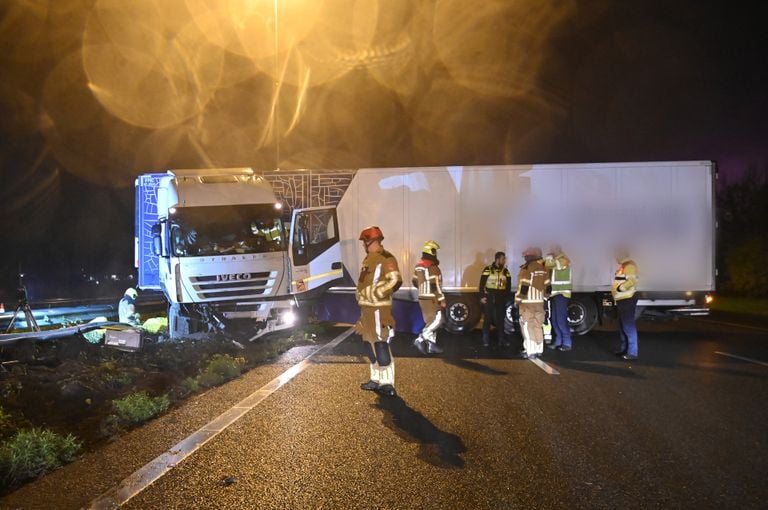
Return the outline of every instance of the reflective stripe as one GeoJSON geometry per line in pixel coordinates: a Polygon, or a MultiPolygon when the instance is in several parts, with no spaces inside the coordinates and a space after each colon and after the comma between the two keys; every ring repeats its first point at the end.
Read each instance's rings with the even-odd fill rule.
{"type": "Polygon", "coordinates": [[[378,363],[374,363],[370,364],[370,377],[371,381],[375,382],[379,382],[379,368],[378,363]]]}
{"type": "Polygon", "coordinates": [[[436,341],[436,331],[440,326],[442,322],[442,311],[437,311],[436,315],[433,321],[429,324],[425,326],[421,334],[422,338],[433,343],[437,342],[436,341]]]}

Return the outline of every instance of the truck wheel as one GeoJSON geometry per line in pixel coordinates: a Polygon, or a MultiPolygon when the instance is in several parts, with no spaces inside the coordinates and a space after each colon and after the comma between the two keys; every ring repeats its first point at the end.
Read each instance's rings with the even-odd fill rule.
{"type": "Polygon", "coordinates": [[[448,303],[446,309],[445,329],[452,333],[464,333],[472,330],[480,320],[480,308],[477,299],[473,296],[460,295],[458,296],[448,297],[448,303]]]}
{"type": "Polygon", "coordinates": [[[578,335],[584,335],[593,328],[597,321],[597,308],[596,304],[592,298],[588,296],[575,296],[569,301],[568,312],[568,322],[572,332],[578,335]]]}
{"type": "Polygon", "coordinates": [[[516,324],[519,320],[519,314],[513,299],[506,304],[505,309],[505,313],[504,322],[505,332],[510,333],[515,331],[516,324]]]}

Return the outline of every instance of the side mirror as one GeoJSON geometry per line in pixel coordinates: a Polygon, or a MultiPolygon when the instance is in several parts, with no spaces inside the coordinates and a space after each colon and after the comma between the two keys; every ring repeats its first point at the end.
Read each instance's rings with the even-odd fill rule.
{"type": "Polygon", "coordinates": [[[161,256],[162,249],[161,236],[161,232],[162,230],[160,222],[152,226],[152,251],[155,256],[161,256]]]}

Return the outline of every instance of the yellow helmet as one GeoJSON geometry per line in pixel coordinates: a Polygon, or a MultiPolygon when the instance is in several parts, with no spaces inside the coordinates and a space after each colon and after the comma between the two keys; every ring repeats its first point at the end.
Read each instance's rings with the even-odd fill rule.
{"type": "Polygon", "coordinates": [[[437,251],[440,247],[440,245],[436,242],[432,240],[430,240],[425,242],[422,248],[422,252],[424,253],[428,253],[434,255],[436,255],[437,251]]]}

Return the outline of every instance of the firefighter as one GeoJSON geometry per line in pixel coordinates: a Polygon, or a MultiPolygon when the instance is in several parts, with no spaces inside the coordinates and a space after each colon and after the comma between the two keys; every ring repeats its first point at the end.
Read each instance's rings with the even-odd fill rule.
{"type": "Polygon", "coordinates": [[[437,251],[440,247],[435,241],[429,240],[422,246],[422,256],[420,262],[416,265],[412,281],[418,292],[419,303],[425,324],[421,333],[414,341],[414,345],[424,354],[441,354],[444,350],[436,344],[436,334],[442,323],[447,300],[442,290],[442,274],[439,268],[439,261],[437,257],[437,251]]]}
{"type": "Polygon", "coordinates": [[[495,323],[499,346],[509,346],[510,344],[505,332],[505,311],[507,302],[511,296],[511,275],[506,266],[506,257],[504,252],[497,252],[491,265],[485,267],[482,273],[479,285],[480,301],[484,308],[483,330],[482,341],[485,347],[489,347],[489,335],[491,323],[495,323]]]}
{"type": "Polygon", "coordinates": [[[571,263],[559,245],[554,245],[545,259],[545,266],[550,272],[551,295],[549,301],[551,314],[550,319],[554,329],[555,335],[554,341],[546,346],[549,348],[564,351],[571,351],[572,345],[570,327],[568,323],[568,309],[572,291],[572,272],[571,263]]]}
{"type": "Polygon", "coordinates": [[[516,295],[516,303],[519,308],[521,329],[524,341],[524,348],[520,355],[524,358],[537,358],[543,351],[544,338],[543,327],[545,313],[544,308],[544,302],[550,290],[550,280],[548,272],[543,263],[541,249],[534,247],[529,247],[522,253],[526,263],[521,266],[518,278],[518,289],[516,295]]]}
{"type": "Polygon", "coordinates": [[[119,322],[136,326],[141,325],[140,320],[140,314],[135,311],[135,303],[137,296],[137,291],[133,288],[128,288],[119,302],[118,307],[119,322]]]}
{"type": "Polygon", "coordinates": [[[638,356],[638,338],[635,320],[635,313],[637,302],[636,290],[638,278],[637,264],[630,257],[629,250],[623,249],[617,251],[616,259],[619,265],[615,273],[611,291],[618,313],[621,344],[621,348],[615,354],[626,360],[636,360],[638,356]]]}
{"type": "Polygon", "coordinates": [[[385,237],[378,226],[369,226],[361,232],[359,239],[363,244],[366,256],[363,262],[356,293],[358,303],[361,309],[361,316],[356,325],[356,332],[361,335],[366,345],[366,353],[370,360],[370,380],[361,385],[361,389],[371,391],[387,396],[395,396],[395,365],[389,345],[389,341],[394,335],[395,322],[392,313],[392,296],[402,284],[402,280],[395,257],[384,249],[381,243],[385,237]]]}

